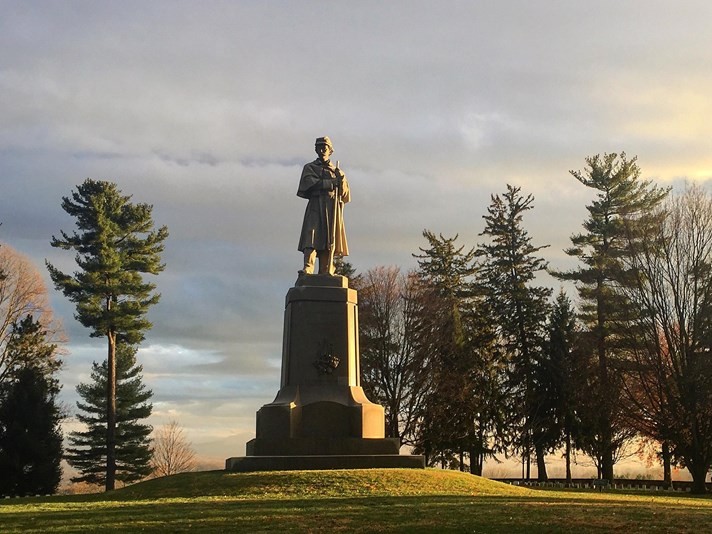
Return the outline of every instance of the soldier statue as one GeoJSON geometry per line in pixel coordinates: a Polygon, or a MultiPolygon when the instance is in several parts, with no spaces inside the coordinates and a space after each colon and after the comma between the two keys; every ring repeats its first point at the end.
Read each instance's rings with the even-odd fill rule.
{"type": "Polygon", "coordinates": [[[343,205],[351,200],[348,182],[338,163],[334,165],[329,159],[333,151],[333,145],[328,137],[316,138],[315,149],[318,158],[304,166],[298,188],[297,195],[308,200],[299,242],[298,250],[304,253],[304,265],[299,274],[314,274],[316,257],[319,261],[319,274],[335,275],[334,260],[335,256],[348,256],[348,248],[343,218],[343,205]]]}

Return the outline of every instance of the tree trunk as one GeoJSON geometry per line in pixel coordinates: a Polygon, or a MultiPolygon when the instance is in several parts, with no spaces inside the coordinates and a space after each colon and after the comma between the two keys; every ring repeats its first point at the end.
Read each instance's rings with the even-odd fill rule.
{"type": "Polygon", "coordinates": [[[545,457],[545,453],[543,447],[536,443],[535,447],[537,466],[537,480],[541,482],[543,481],[547,481],[548,477],[546,469],[545,457]]]}
{"type": "Polygon", "coordinates": [[[110,331],[107,336],[108,340],[107,373],[107,417],[106,450],[106,476],[105,487],[106,491],[115,490],[116,462],[116,455],[115,451],[116,443],[116,334],[110,331]]]}
{"type": "Polygon", "coordinates": [[[572,484],[571,465],[571,436],[569,432],[567,432],[565,445],[566,445],[565,453],[566,473],[566,483],[568,487],[572,484]]]}
{"type": "Polygon", "coordinates": [[[691,493],[696,494],[702,494],[706,493],[706,486],[705,481],[710,466],[699,460],[692,462],[688,469],[692,475],[693,481],[691,493]]]}
{"type": "Polygon", "coordinates": [[[395,411],[392,406],[387,415],[386,419],[387,423],[386,428],[386,437],[393,438],[398,438],[400,443],[402,444],[401,436],[400,435],[397,415],[397,411],[395,411]]]}
{"type": "Polygon", "coordinates": [[[527,481],[531,480],[531,453],[530,434],[527,428],[525,436],[525,450],[526,474],[526,479],[527,481]]]}
{"type": "Polygon", "coordinates": [[[465,451],[461,450],[459,452],[459,469],[462,473],[463,472],[465,471],[464,458],[464,452],[465,451]]]}
{"type": "MultiPolygon", "coordinates": [[[[598,401],[600,405],[600,410],[601,452],[600,478],[613,481],[613,462],[612,439],[612,420],[611,411],[613,390],[612,392],[608,374],[607,349],[607,336],[606,331],[607,315],[605,311],[607,304],[603,296],[604,282],[603,274],[599,272],[597,279],[597,322],[596,326],[599,382],[598,401]]],[[[608,251],[608,242],[604,239],[604,249],[608,251]]]]}
{"type": "Polygon", "coordinates": [[[663,470],[664,488],[669,490],[672,486],[671,469],[671,454],[669,444],[668,442],[662,442],[662,449],[663,470]]]}
{"type": "Polygon", "coordinates": [[[470,449],[470,472],[475,475],[482,476],[484,459],[484,435],[483,426],[479,425],[477,436],[477,446],[470,449]]]}
{"type": "Polygon", "coordinates": [[[478,476],[482,476],[483,463],[482,456],[478,449],[471,449],[469,453],[470,455],[470,473],[478,476]]]}
{"type": "Polygon", "coordinates": [[[614,466],[612,451],[608,450],[603,453],[602,459],[601,472],[601,478],[612,482],[614,478],[613,470],[614,466]]]}

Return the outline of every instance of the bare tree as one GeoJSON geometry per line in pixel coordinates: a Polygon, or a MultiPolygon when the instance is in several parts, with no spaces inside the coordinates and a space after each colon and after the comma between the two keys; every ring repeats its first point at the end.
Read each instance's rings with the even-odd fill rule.
{"type": "Polygon", "coordinates": [[[195,469],[195,458],[196,454],[191,443],[187,440],[184,430],[176,420],[171,420],[168,424],[161,426],[155,433],[153,445],[154,449],[152,463],[154,476],[158,477],[171,475],[183,472],[191,471],[195,469]]]}
{"type": "Polygon", "coordinates": [[[668,461],[672,457],[688,468],[693,478],[693,490],[702,494],[705,490],[705,479],[712,463],[712,197],[694,185],[677,197],[670,199],[658,214],[657,222],[644,232],[629,235],[631,270],[635,275],[635,285],[629,288],[628,296],[640,311],[637,315],[636,327],[627,330],[634,338],[629,341],[626,389],[632,407],[630,421],[639,432],[660,442],[668,461]]]}
{"type": "MultiPolygon", "coordinates": [[[[28,258],[4,243],[0,248],[0,383],[2,383],[19,363],[18,359],[28,356],[24,351],[12,350],[8,344],[12,337],[14,325],[18,325],[23,319],[32,316],[41,326],[47,340],[50,344],[62,341],[61,329],[58,322],[54,321],[48,299],[47,289],[38,271],[28,258]]],[[[53,351],[48,362],[33,362],[50,371],[55,370],[59,365],[56,351],[53,351]]]]}
{"type": "Polygon", "coordinates": [[[422,385],[424,370],[415,358],[414,335],[415,308],[417,304],[416,295],[418,291],[416,276],[403,274],[398,267],[377,267],[368,271],[359,278],[359,312],[361,336],[361,362],[363,386],[367,394],[373,401],[384,405],[386,413],[386,432],[388,437],[397,437],[404,443],[411,443],[415,430],[416,418],[424,392],[422,385]]]}

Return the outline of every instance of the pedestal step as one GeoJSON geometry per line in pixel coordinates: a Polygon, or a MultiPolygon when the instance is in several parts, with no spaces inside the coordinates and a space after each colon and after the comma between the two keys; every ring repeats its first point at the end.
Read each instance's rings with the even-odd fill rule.
{"type": "Polygon", "coordinates": [[[328,455],[318,456],[314,455],[302,456],[252,456],[227,458],[225,469],[229,471],[242,472],[302,470],[360,469],[385,468],[411,468],[420,469],[424,468],[424,457],[415,455],[396,455],[328,455]]]}
{"type": "Polygon", "coordinates": [[[247,443],[246,452],[247,456],[362,456],[385,455],[399,455],[400,443],[397,438],[376,438],[372,439],[362,438],[295,438],[273,439],[257,437],[247,443]]]}

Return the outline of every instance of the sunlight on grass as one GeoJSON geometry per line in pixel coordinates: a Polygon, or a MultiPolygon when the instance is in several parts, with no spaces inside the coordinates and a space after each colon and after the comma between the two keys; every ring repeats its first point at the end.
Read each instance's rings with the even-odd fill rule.
{"type": "Polygon", "coordinates": [[[440,531],[501,532],[600,532],[617,530],[655,532],[696,532],[712,518],[712,501],[706,498],[654,495],[633,495],[617,492],[535,490],[506,485],[464,473],[436,470],[309,471],[235,474],[222,471],[189,473],[148,481],[106,494],[24,499],[0,502],[0,530],[4,533],[75,532],[187,532],[193,530],[204,532],[346,532],[356,530],[366,532],[417,532],[440,531]]]}

